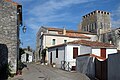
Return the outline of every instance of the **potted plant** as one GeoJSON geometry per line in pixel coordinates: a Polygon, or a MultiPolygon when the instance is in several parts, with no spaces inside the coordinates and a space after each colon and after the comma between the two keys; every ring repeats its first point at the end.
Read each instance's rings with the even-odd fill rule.
{"type": "Polygon", "coordinates": [[[46,59],[45,64],[46,65],[48,65],[48,61],[46,59]]]}
{"type": "Polygon", "coordinates": [[[55,67],[56,67],[56,63],[53,63],[52,66],[55,67]]]}

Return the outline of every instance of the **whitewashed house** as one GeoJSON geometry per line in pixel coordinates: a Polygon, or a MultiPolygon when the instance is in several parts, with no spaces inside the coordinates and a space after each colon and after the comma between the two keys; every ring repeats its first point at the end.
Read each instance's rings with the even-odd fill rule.
{"type": "Polygon", "coordinates": [[[68,42],[64,44],[57,45],[49,47],[48,48],[48,61],[50,64],[55,63],[56,63],[56,65],[58,68],[62,68],[66,70],[75,70],[76,66],[76,57],[78,57],[78,55],[89,54],[94,54],[98,56],[101,56],[107,58],[108,54],[116,53],[117,51],[116,47],[110,44],[99,42],[95,41],[79,40],[75,40],[77,41],[68,42]]]}
{"type": "Polygon", "coordinates": [[[32,62],[33,60],[33,58],[34,56],[32,51],[25,50],[25,53],[21,55],[21,62],[32,62]]]}
{"type": "MultiPolygon", "coordinates": [[[[70,30],[66,30],[65,28],[63,29],[58,28],[44,27],[42,26],[39,30],[37,34],[37,39],[36,43],[37,41],[36,46],[36,57],[39,61],[42,57],[40,53],[43,51],[41,50],[48,48],[46,47],[50,47],[52,46],[61,44],[72,41],[77,40],[89,40],[94,41],[98,40],[97,35],[93,33],[85,32],[81,32],[70,30]]],[[[46,60],[48,60],[48,51],[46,51],[46,60]]]]}

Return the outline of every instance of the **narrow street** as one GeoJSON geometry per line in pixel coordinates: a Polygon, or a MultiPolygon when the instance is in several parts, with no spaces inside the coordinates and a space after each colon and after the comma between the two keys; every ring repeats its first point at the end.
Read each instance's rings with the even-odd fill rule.
{"type": "Polygon", "coordinates": [[[28,64],[29,69],[28,71],[25,67],[23,70],[23,74],[21,75],[16,76],[13,78],[9,80],[90,80],[84,75],[79,73],[73,72],[69,72],[61,70],[56,68],[51,68],[53,67],[38,64],[32,63],[30,64],[28,64]]]}

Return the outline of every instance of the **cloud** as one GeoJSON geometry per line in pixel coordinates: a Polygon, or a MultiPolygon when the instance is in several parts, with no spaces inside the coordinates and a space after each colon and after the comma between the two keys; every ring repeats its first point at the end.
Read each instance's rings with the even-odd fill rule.
{"type": "Polygon", "coordinates": [[[118,6],[118,8],[114,11],[113,12],[112,16],[120,17],[120,6],[118,6]]]}
{"type": "Polygon", "coordinates": [[[31,28],[35,30],[39,29],[38,28],[38,26],[36,27],[34,26],[38,24],[45,25],[48,23],[53,22],[60,22],[64,21],[71,22],[75,22],[73,21],[77,18],[75,17],[74,17],[68,12],[64,12],[65,9],[70,7],[74,5],[75,4],[79,4],[89,2],[94,0],[58,0],[60,1],[56,0],[49,0],[40,4],[36,3],[35,2],[33,7],[32,5],[32,7],[28,12],[24,13],[26,16],[29,15],[27,21],[31,28]]]}
{"type": "Polygon", "coordinates": [[[31,11],[30,13],[35,15],[38,16],[43,16],[54,15],[56,11],[61,10],[59,9],[64,9],[66,7],[73,6],[71,5],[83,3],[91,1],[94,1],[92,0],[58,0],[60,1],[54,0],[49,0],[49,1],[35,6],[31,11]]]}
{"type": "Polygon", "coordinates": [[[27,2],[30,2],[34,0],[12,0],[19,3],[27,2]]]}
{"type": "MultiPolygon", "coordinates": [[[[27,28],[27,32],[25,36],[25,34],[21,36],[21,38],[23,42],[23,47],[27,47],[25,46],[29,45],[33,48],[35,49],[35,45],[36,33],[39,29],[41,25],[50,26],[47,24],[54,23],[58,23],[56,22],[60,23],[59,22],[63,25],[66,21],[67,22],[70,24],[76,21],[76,18],[80,18],[72,15],[74,14],[71,14],[71,12],[65,10],[70,8],[76,4],[80,4],[92,1],[95,1],[93,0],[13,0],[15,1],[21,4],[22,4],[23,8],[23,22],[24,20],[27,28]]],[[[58,25],[57,26],[58,28],[58,25]]]]}
{"type": "Polygon", "coordinates": [[[112,16],[111,14],[112,18],[112,27],[115,28],[116,28],[120,27],[120,7],[119,5],[117,9],[112,11],[112,16]]]}
{"type": "Polygon", "coordinates": [[[120,27],[120,19],[116,20],[113,20],[112,23],[112,28],[116,28],[120,27]]]}

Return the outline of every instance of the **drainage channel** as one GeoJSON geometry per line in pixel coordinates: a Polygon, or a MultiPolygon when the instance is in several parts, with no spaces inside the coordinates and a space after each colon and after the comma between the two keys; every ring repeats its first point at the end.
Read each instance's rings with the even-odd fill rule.
{"type": "Polygon", "coordinates": [[[44,77],[37,77],[40,78],[46,78],[44,77]]]}
{"type": "Polygon", "coordinates": [[[43,77],[37,77],[40,78],[44,78],[42,79],[47,80],[47,78],[43,77]]]}

